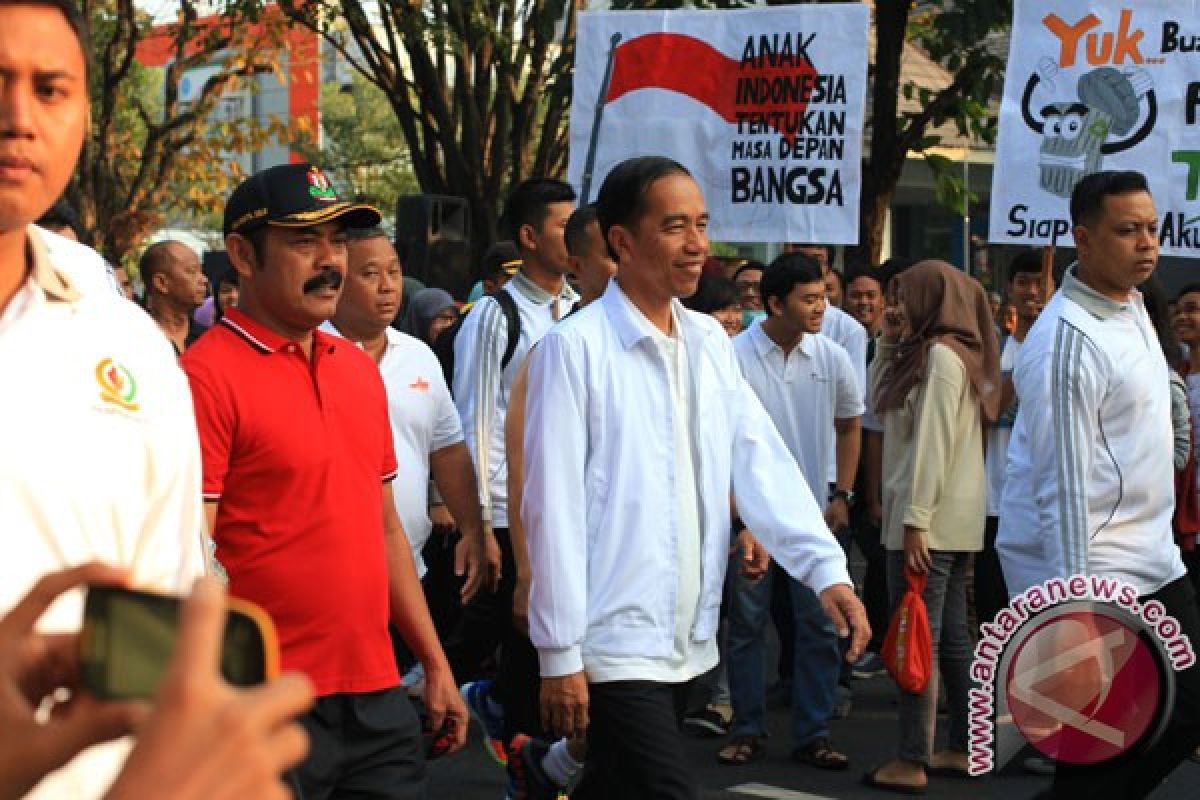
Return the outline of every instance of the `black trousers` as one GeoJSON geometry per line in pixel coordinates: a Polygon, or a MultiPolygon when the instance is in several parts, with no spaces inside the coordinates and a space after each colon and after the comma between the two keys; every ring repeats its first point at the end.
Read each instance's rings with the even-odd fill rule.
{"type": "Polygon", "coordinates": [[[288,782],[297,800],[424,800],[428,787],[420,724],[405,692],[398,687],[370,693],[330,695],[318,698],[313,708],[299,720],[310,738],[310,752],[304,762],[288,774],[288,782]]]}
{"type": "Polygon", "coordinates": [[[579,787],[571,794],[573,800],[699,800],[699,791],[693,771],[687,765],[682,735],[679,729],[690,684],[667,684],[644,681],[623,681],[589,684],[590,724],[587,735],[588,753],[579,787]]]}
{"type": "Polygon", "coordinates": [[[862,599],[873,634],[867,648],[871,652],[879,653],[891,618],[891,605],[887,584],[886,551],[882,544],[880,527],[871,523],[863,505],[857,503],[851,518],[851,533],[853,541],[863,556],[866,566],[862,586],[862,599]]]}
{"type": "MultiPolygon", "coordinates": [[[[1053,785],[1053,797],[1067,799],[1084,798],[1095,800],[1106,798],[1125,800],[1145,797],[1187,757],[1200,745],[1200,661],[1188,669],[1175,673],[1176,685],[1175,708],[1168,726],[1156,744],[1144,753],[1130,753],[1101,765],[1087,766],[1059,763],[1053,785]]],[[[1143,605],[1150,599],[1157,599],[1179,623],[1181,630],[1191,641],[1193,650],[1200,654],[1200,610],[1190,580],[1183,576],[1155,593],[1138,600],[1143,605]]]]}
{"type": "Polygon", "coordinates": [[[498,668],[496,674],[496,699],[504,706],[506,741],[519,732],[540,737],[543,733],[540,722],[539,703],[539,667],[536,652],[526,636],[514,627],[512,614],[513,600],[516,581],[516,565],[508,528],[495,528],[494,532],[502,557],[502,579],[496,592],[481,590],[463,610],[457,625],[445,643],[444,648],[455,678],[461,683],[486,675],[486,665],[499,650],[498,668]]]}
{"type": "Polygon", "coordinates": [[[998,518],[993,516],[986,517],[984,542],[983,549],[975,556],[974,575],[974,595],[977,620],[979,625],[990,623],[1001,610],[1006,607],[1009,601],[1008,593],[996,547],[996,541],[998,530],[998,518]]]}

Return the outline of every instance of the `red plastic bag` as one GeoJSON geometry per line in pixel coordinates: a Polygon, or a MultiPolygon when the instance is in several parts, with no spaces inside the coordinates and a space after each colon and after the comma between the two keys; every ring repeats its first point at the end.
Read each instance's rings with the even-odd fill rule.
{"type": "Polygon", "coordinates": [[[926,576],[906,570],[908,588],[891,621],[883,645],[881,655],[888,671],[902,690],[915,694],[921,694],[929,682],[932,672],[932,638],[923,594],[927,581],[926,576]]]}

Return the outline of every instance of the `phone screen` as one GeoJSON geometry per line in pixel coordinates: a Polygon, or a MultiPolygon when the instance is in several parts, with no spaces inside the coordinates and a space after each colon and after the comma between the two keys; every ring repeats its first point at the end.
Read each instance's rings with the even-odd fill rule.
{"type": "MultiPolygon", "coordinates": [[[[95,695],[105,698],[152,698],[167,668],[176,643],[180,604],[178,598],[152,593],[106,587],[90,587],[85,605],[81,660],[84,685],[95,695]]],[[[227,682],[240,686],[256,685],[276,674],[278,660],[277,645],[269,618],[261,610],[232,600],[222,640],[221,672],[227,682]]]]}

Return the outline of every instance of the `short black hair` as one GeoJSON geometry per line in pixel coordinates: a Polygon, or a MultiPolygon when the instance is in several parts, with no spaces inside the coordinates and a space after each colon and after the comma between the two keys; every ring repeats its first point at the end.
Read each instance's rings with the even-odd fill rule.
{"type": "Polygon", "coordinates": [[[824,279],[822,268],[814,258],[798,251],[779,255],[767,266],[763,273],[761,288],[764,308],[770,313],[769,298],[776,297],[782,305],[787,297],[796,285],[816,283],[823,283],[824,279]]]}
{"type": "Polygon", "coordinates": [[[878,272],[882,278],[882,282],[885,293],[893,279],[915,265],[917,262],[911,259],[902,257],[892,257],[880,264],[878,268],[878,272]]]}
{"type": "Polygon", "coordinates": [[[733,275],[733,280],[736,282],[739,277],[743,272],[751,270],[756,270],[761,272],[765,271],[766,267],[763,263],[756,260],[748,260],[736,269],[733,275]]]}
{"type": "Polygon", "coordinates": [[[832,274],[838,282],[842,293],[844,295],[846,291],[846,277],[838,270],[830,267],[827,274],[832,274]]]}
{"type": "Polygon", "coordinates": [[[1200,293],[1200,282],[1194,282],[1185,285],[1176,293],[1174,302],[1178,303],[1182,298],[1185,295],[1192,293],[1200,293]]]}
{"type": "Polygon", "coordinates": [[[1090,226],[1098,220],[1104,211],[1104,199],[1108,196],[1150,191],[1146,178],[1141,172],[1108,170],[1087,174],[1075,187],[1070,198],[1070,211],[1072,226],[1090,226]]]}
{"type": "Polygon", "coordinates": [[[566,247],[569,255],[579,257],[587,250],[588,246],[587,228],[593,223],[598,222],[598,214],[594,204],[589,204],[577,208],[568,219],[565,230],[566,247]]]}
{"type": "Polygon", "coordinates": [[[510,191],[500,221],[500,227],[506,238],[515,241],[519,241],[518,232],[525,224],[539,229],[548,214],[548,206],[554,203],[565,202],[573,202],[576,198],[576,193],[571,186],[560,180],[548,178],[533,178],[521,182],[510,191]]]}
{"type": "Polygon", "coordinates": [[[138,263],[138,270],[146,297],[150,297],[154,276],[167,270],[175,260],[175,256],[171,252],[171,245],[181,245],[178,241],[168,239],[156,242],[148,246],[142,254],[138,263]]]}
{"type": "Polygon", "coordinates": [[[864,277],[876,282],[881,292],[884,289],[885,277],[881,269],[873,268],[864,263],[856,263],[849,267],[845,276],[845,283],[847,287],[851,283],[860,277],[864,277]]]}
{"type": "MultiPolygon", "coordinates": [[[[82,221],[77,212],[61,198],[37,220],[36,224],[40,227],[52,230],[60,230],[64,228],[70,228],[74,233],[77,240],[83,243],[87,244],[86,233],[82,221]]],[[[6,1],[0,0],[0,5],[6,1]]]]}
{"type": "Polygon", "coordinates": [[[681,301],[685,307],[695,311],[708,314],[733,307],[737,307],[739,303],[738,292],[736,285],[732,280],[716,274],[704,273],[700,278],[695,293],[681,301]]]}
{"type": "Polygon", "coordinates": [[[55,9],[62,13],[75,36],[82,52],[85,66],[85,71],[90,72],[91,51],[88,21],[74,0],[0,0],[0,5],[10,6],[19,5],[29,5],[40,6],[55,9]]]}
{"type": "Polygon", "coordinates": [[[1034,249],[1026,249],[1013,258],[1009,265],[1008,272],[1008,278],[1010,282],[1017,274],[1028,274],[1035,273],[1040,274],[1042,270],[1042,255],[1040,250],[1034,249]]]}
{"type": "MultiPolygon", "coordinates": [[[[607,244],[609,232],[614,225],[630,227],[645,213],[645,196],[650,186],[659,179],[672,175],[683,175],[691,178],[691,173],[680,163],[672,159],[660,156],[642,156],[628,159],[619,163],[606,176],[599,190],[595,204],[602,233],[607,244]]],[[[610,254],[616,261],[616,254],[609,246],[610,254]]]]}

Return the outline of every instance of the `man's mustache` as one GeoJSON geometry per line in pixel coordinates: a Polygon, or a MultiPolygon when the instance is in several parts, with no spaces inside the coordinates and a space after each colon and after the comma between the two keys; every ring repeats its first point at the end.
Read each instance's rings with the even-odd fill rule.
{"type": "Polygon", "coordinates": [[[305,282],[302,288],[304,293],[309,293],[323,289],[328,288],[336,290],[340,287],[343,281],[342,275],[338,272],[330,269],[322,270],[322,271],[305,282]]]}

